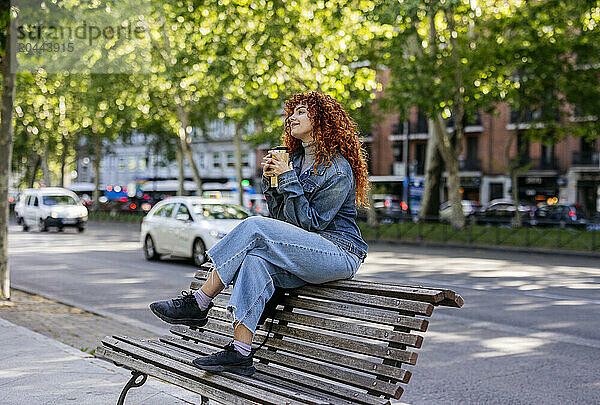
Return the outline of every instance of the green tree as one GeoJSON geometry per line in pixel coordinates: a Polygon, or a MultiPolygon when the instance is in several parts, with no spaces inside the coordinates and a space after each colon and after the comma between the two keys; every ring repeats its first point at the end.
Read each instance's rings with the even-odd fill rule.
{"type": "MultiPolygon", "coordinates": [[[[385,64],[390,68],[392,77],[382,104],[385,108],[398,110],[404,115],[411,106],[417,106],[429,119],[431,137],[428,160],[430,167],[425,169],[430,176],[432,171],[431,165],[435,164],[434,155],[438,150],[448,173],[448,192],[452,207],[451,223],[456,230],[464,227],[464,216],[462,210],[458,164],[458,158],[462,151],[465,123],[472,119],[479,110],[487,110],[507,96],[506,84],[502,78],[504,73],[499,71],[497,56],[494,52],[495,40],[499,33],[488,28],[491,21],[504,18],[509,11],[507,1],[475,1],[449,0],[442,2],[430,0],[408,0],[394,3],[383,3],[378,14],[396,26],[396,32],[384,54],[385,64]]],[[[425,200],[432,190],[430,177],[426,175],[425,200]]],[[[426,203],[422,208],[422,217],[428,208],[426,203]]]]}
{"type": "MultiPolygon", "coordinates": [[[[553,144],[569,135],[583,136],[593,140],[600,135],[600,87],[597,80],[600,73],[600,28],[600,1],[550,0],[541,2],[527,2],[521,7],[515,8],[509,18],[494,22],[496,32],[506,33],[497,39],[497,56],[512,73],[505,78],[510,84],[506,99],[512,110],[518,113],[514,129],[507,140],[504,153],[504,165],[506,173],[511,179],[513,202],[518,206],[518,175],[530,169],[531,163],[524,147],[514,147],[518,136],[548,144],[553,144]]],[[[514,226],[521,226],[519,210],[515,209],[514,226]]]]}

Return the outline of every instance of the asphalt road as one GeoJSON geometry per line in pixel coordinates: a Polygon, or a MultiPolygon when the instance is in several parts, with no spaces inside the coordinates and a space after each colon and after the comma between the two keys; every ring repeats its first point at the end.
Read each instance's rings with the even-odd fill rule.
{"type": "MultiPolygon", "coordinates": [[[[600,404],[600,259],[592,258],[461,249],[382,245],[370,245],[369,255],[357,274],[357,279],[449,288],[464,296],[465,304],[462,309],[438,308],[434,313],[411,380],[402,399],[402,403],[419,404],[445,403],[457,404],[600,404]]],[[[9,256],[13,286],[162,333],[168,333],[168,327],[152,315],[148,308],[149,302],[174,296],[187,287],[196,269],[187,261],[172,259],[156,262],[145,262],[138,239],[139,227],[134,225],[92,223],[83,235],[73,231],[41,233],[36,231],[24,232],[14,224],[9,229],[9,256]]]]}

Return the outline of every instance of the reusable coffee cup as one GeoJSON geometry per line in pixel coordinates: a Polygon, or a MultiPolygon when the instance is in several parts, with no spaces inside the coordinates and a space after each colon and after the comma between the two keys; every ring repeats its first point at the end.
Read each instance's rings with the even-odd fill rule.
{"type": "MultiPolygon", "coordinates": [[[[283,146],[279,146],[271,149],[268,152],[271,154],[279,154],[283,159],[286,164],[289,164],[289,152],[288,148],[283,146]]],[[[271,178],[270,176],[271,187],[277,187],[278,185],[278,176],[272,176],[271,178]]]]}

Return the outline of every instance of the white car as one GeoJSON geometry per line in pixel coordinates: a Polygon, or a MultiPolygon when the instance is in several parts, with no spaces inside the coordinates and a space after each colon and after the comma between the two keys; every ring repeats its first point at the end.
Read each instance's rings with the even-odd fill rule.
{"type": "Polygon", "coordinates": [[[196,197],[170,197],[157,203],[142,221],[140,239],[147,260],[159,260],[163,254],[180,257],[192,258],[195,265],[200,266],[205,260],[205,251],[213,246],[229,232],[245,219],[249,217],[251,213],[238,204],[217,199],[211,199],[196,197]]]}
{"type": "Polygon", "coordinates": [[[47,187],[36,189],[25,189],[21,195],[18,204],[17,214],[23,227],[23,231],[27,231],[32,227],[36,226],[40,232],[45,232],[50,227],[56,227],[60,232],[66,227],[76,227],[79,232],[84,232],[88,218],[88,210],[81,202],[76,194],[69,190],[58,187],[47,187]]]}

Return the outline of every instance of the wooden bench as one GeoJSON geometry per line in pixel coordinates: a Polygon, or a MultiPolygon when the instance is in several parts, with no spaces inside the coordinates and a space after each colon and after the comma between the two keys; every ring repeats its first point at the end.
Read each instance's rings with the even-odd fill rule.
{"type": "MultiPolygon", "coordinates": [[[[218,351],[232,339],[232,316],[225,310],[232,288],[225,289],[214,301],[215,305],[209,315],[209,323],[199,330],[179,325],[171,328],[171,334],[150,340],[121,336],[105,337],[94,355],[131,370],[133,375],[121,393],[118,404],[122,404],[129,388],[143,384],[149,375],[200,394],[202,405],[211,400],[225,404],[310,404],[314,405],[327,404],[390,404],[389,398],[399,398],[412,374],[405,366],[414,366],[417,360],[416,350],[421,347],[428,322],[435,306],[462,307],[463,299],[450,290],[346,280],[319,285],[312,285],[285,291],[283,300],[271,314],[271,318],[256,330],[255,343],[262,343],[271,327],[271,333],[266,343],[254,356],[255,375],[248,377],[225,372],[211,374],[194,367],[192,359],[218,351]]],[[[209,274],[199,270],[190,288],[198,289],[209,274]]]]}

